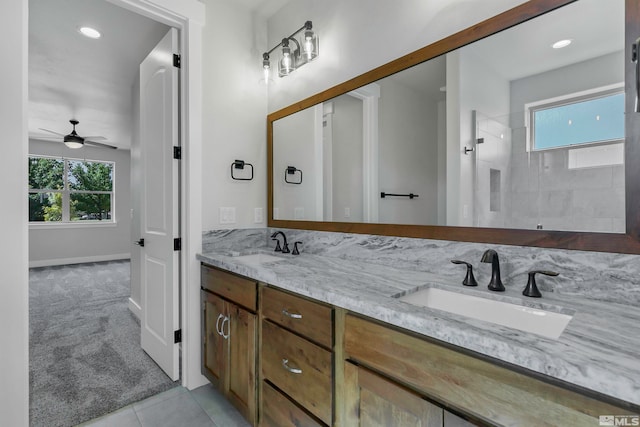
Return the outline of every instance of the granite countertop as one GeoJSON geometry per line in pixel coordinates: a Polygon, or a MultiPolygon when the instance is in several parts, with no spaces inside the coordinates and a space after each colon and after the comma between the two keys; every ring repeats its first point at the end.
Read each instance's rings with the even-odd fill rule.
{"type": "MultiPolygon", "coordinates": [[[[262,253],[283,257],[281,261],[262,263],[245,262],[240,255],[250,253],[210,252],[197,255],[200,261],[287,290],[469,350],[640,406],[640,310],[632,306],[546,293],[539,299],[523,297],[520,288],[508,287],[505,293],[490,292],[483,283],[476,288],[468,288],[432,273],[420,271],[402,270],[379,264],[304,253],[299,256],[276,254],[265,249],[262,253]],[[446,312],[412,305],[392,297],[426,285],[433,286],[462,293],[509,301],[573,314],[573,318],[557,340],[446,312]]],[[[460,280],[465,276],[462,268],[460,280]]]]}

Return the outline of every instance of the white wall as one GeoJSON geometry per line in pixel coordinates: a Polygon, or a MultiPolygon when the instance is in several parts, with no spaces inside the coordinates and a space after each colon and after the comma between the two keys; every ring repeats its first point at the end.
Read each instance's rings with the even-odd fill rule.
{"type": "MultiPolygon", "coordinates": [[[[273,204],[276,219],[296,220],[312,220],[316,219],[317,200],[316,183],[318,176],[316,172],[316,162],[314,154],[314,129],[315,113],[313,107],[298,112],[283,119],[274,124],[274,154],[273,158],[274,176],[274,206],[273,204]],[[293,166],[302,171],[302,184],[292,184],[285,182],[285,169],[289,166],[293,166]]],[[[300,175],[298,171],[292,175],[287,175],[287,180],[293,182],[300,182],[300,175]]]]}
{"type": "Polygon", "coordinates": [[[202,230],[232,228],[265,227],[266,221],[266,87],[260,85],[258,80],[262,77],[261,53],[265,48],[266,30],[264,19],[254,16],[243,6],[231,1],[213,0],[204,0],[206,7],[206,25],[203,30],[203,136],[202,159],[203,163],[202,230]],[[250,181],[234,181],[230,176],[230,165],[236,158],[254,164],[254,179],[250,181]],[[236,207],[236,223],[221,225],[219,219],[219,207],[236,207]],[[257,206],[263,209],[263,223],[254,223],[254,210],[257,206]]]}
{"type": "Polygon", "coordinates": [[[26,193],[27,189],[27,109],[26,100],[28,76],[27,71],[27,27],[28,13],[26,0],[0,1],[0,14],[4,21],[0,29],[0,52],[3,58],[11,58],[11,66],[4,66],[0,82],[0,128],[3,132],[2,149],[3,164],[0,170],[0,181],[4,183],[0,208],[0,228],[4,243],[0,248],[0,324],[5,325],[2,349],[0,353],[0,421],[2,425],[21,427],[28,425],[28,397],[29,391],[28,372],[28,214],[26,193]]]}
{"type": "Polygon", "coordinates": [[[438,180],[437,131],[438,108],[436,100],[431,100],[424,94],[399,82],[392,76],[379,81],[380,89],[379,112],[380,110],[379,135],[379,185],[380,191],[398,194],[414,193],[420,197],[413,199],[402,197],[388,197],[379,201],[379,222],[398,224],[423,224],[432,225],[437,224],[438,201],[437,184],[438,180]]]}
{"type": "Polygon", "coordinates": [[[57,228],[47,224],[45,229],[38,225],[31,226],[29,232],[29,256],[30,266],[60,265],[64,264],[129,258],[131,242],[130,237],[131,220],[130,211],[130,150],[118,150],[104,149],[86,146],[80,149],[70,149],[63,144],[45,141],[29,140],[29,154],[93,160],[115,161],[114,183],[115,199],[115,225],[105,225],[89,226],[81,223],[72,228],[57,228]]]}
{"type": "Polygon", "coordinates": [[[333,100],[332,128],[332,202],[333,210],[332,217],[334,221],[353,222],[363,222],[364,217],[363,210],[363,100],[345,94],[333,100]],[[349,216],[346,215],[345,209],[349,209],[349,216]]]}
{"type": "MultiPolygon", "coordinates": [[[[343,82],[367,71],[470,26],[494,15],[524,2],[523,0],[485,0],[481,2],[468,0],[404,0],[400,2],[377,0],[296,0],[288,3],[268,21],[268,48],[272,47],[303,24],[307,20],[312,20],[320,40],[320,55],[315,61],[304,66],[288,77],[282,78],[275,77],[276,83],[269,90],[269,111],[273,112],[302,99],[343,82]]],[[[261,59],[259,55],[254,58],[254,64],[261,59]]]]}

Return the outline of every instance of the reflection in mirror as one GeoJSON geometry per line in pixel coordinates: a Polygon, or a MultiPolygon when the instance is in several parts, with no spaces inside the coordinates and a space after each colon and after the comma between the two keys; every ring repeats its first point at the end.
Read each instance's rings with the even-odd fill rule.
{"type": "Polygon", "coordinates": [[[273,122],[273,219],[559,230],[625,233],[624,128],[624,0],[580,0],[542,16],[284,118],[273,122]],[[292,165],[304,171],[305,180],[300,186],[285,183],[285,169],[292,165]],[[564,38],[572,43],[558,50],[551,46],[564,38]],[[399,195],[381,197],[381,192],[399,195]]]}

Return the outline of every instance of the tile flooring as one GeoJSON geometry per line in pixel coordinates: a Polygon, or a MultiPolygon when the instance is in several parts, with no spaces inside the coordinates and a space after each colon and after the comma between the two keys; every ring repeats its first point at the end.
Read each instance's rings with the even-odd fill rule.
{"type": "Polygon", "coordinates": [[[199,427],[203,426],[224,427],[248,427],[249,425],[238,412],[218,391],[209,384],[190,391],[181,386],[174,388],[96,419],[80,425],[84,427],[199,427]]]}

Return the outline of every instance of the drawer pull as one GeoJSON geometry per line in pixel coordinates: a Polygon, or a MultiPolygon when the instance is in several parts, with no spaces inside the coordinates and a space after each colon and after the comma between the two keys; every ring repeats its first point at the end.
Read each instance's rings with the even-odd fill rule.
{"type": "Polygon", "coordinates": [[[285,369],[291,373],[296,374],[301,374],[302,372],[302,370],[297,368],[293,368],[288,366],[288,359],[282,359],[282,365],[285,369]]]}
{"type": "Polygon", "coordinates": [[[289,317],[293,319],[302,319],[302,315],[300,314],[294,313],[290,313],[287,309],[283,309],[282,312],[284,315],[289,317]]]}
{"type": "Polygon", "coordinates": [[[224,318],[223,314],[219,314],[219,315],[216,322],[216,332],[220,335],[222,335],[222,332],[220,326],[220,320],[224,318]]]}

